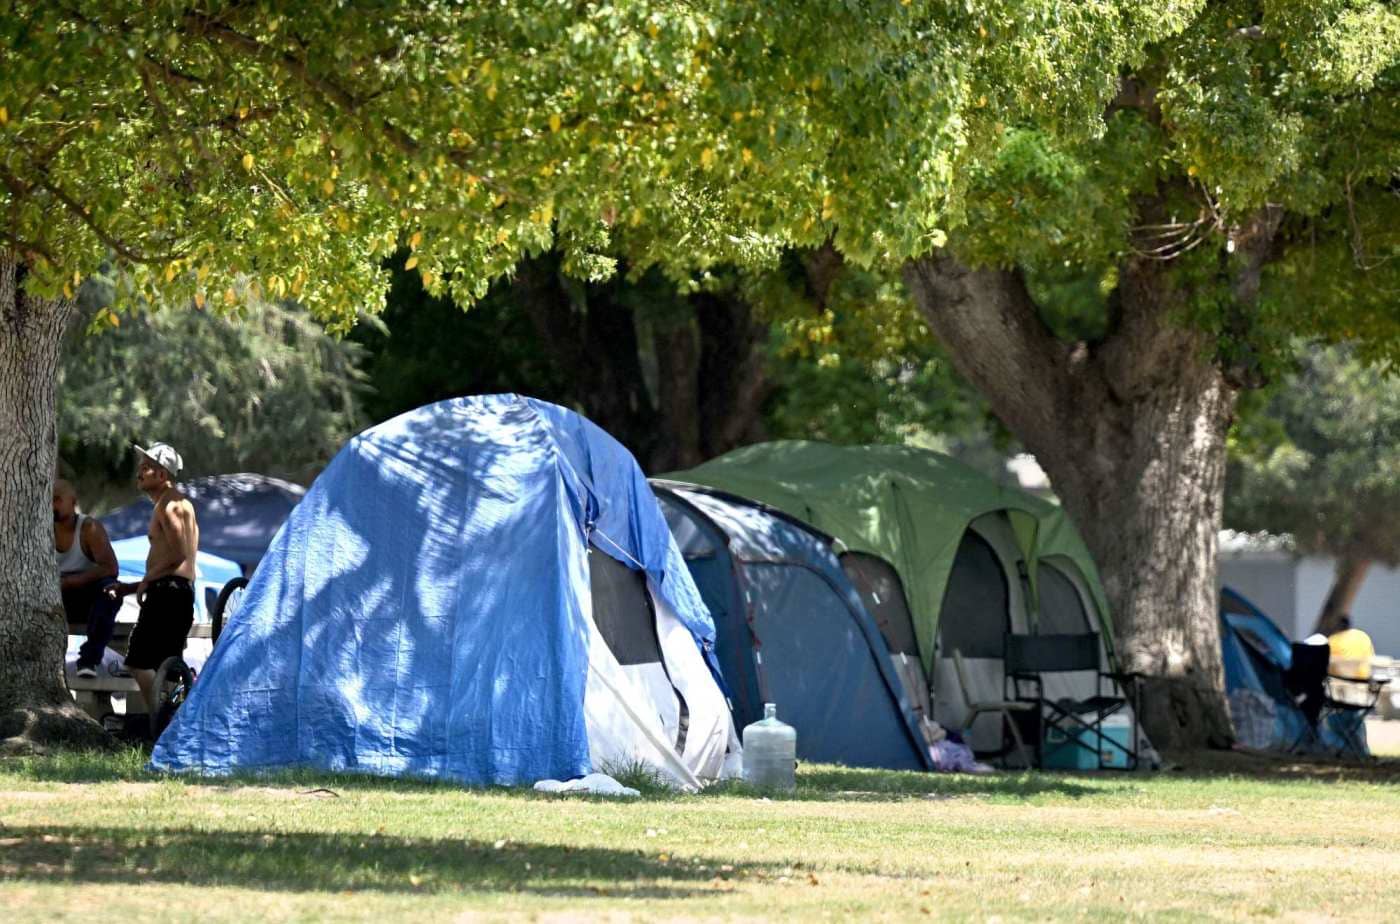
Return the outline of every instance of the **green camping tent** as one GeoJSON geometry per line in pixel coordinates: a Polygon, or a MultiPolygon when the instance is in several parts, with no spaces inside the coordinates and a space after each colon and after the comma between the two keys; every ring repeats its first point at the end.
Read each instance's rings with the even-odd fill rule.
{"type": "Polygon", "coordinates": [[[1058,506],[992,480],[946,455],[918,448],[884,445],[848,447],[805,441],[778,441],[741,448],[689,470],[668,474],[667,479],[704,485],[759,501],[799,519],[839,540],[849,550],[875,556],[893,567],[903,585],[924,669],[932,670],[939,624],[955,563],[974,523],[996,513],[1005,516],[1009,535],[1025,563],[1026,604],[1035,623],[1045,562],[1054,564],[1057,572],[1070,572],[1092,601],[1098,626],[1111,653],[1111,629],[1106,599],[1095,565],[1073,525],[1058,506]]]}

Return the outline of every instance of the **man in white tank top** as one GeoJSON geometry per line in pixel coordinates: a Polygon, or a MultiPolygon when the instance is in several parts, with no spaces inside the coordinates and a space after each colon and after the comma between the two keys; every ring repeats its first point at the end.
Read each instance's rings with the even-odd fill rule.
{"type": "Polygon", "coordinates": [[[112,637],[115,617],[121,603],[101,591],[116,582],[118,565],[106,531],[100,522],[78,512],[76,492],[71,484],[62,479],[56,479],[53,491],[55,542],[63,603],[70,630],[81,627],[87,638],[80,649],[77,664],[77,677],[92,678],[112,637]]]}

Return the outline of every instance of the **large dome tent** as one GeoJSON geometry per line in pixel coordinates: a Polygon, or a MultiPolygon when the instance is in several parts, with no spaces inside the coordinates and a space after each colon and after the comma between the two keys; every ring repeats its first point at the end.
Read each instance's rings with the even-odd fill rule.
{"type": "MultiPolygon", "coordinates": [[[[1098,632],[1104,645],[1103,668],[1114,667],[1111,621],[1095,565],[1073,525],[1058,506],[997,482],[943,454],[902,445],[838,446],[812,441],[778,441],[745,447],[665,478],[729,492],[769,505],[833,537],[843,567],[877,621],[892,651],[915,649],[919,659],[900,672],[910,701],[927,696],[933,717],[947,728],[963,728],[968,706],[951,660],[955,648],[965,659],[973,700],[1003,699],[1003,646],[1006,633],[1098,632]]],[[[1045,675],[1047,698],[1076,697],[1092,693],[1092,676],[1045,675]]],[[[972,729],[978,750],[996,750],[1003,741],[999,715],[984,715],[972,729]]]]}
{"type": "Polygon", "coordinates": [[[631,454],[594,424],[563,408],[512,394],[443,401],[402,415],[354,437],[321,474],[275,540],[189,698],[155,748],[151,762],[159,769],[212,773],[297,767],[443,778],[470,784],[521,784],[645,764],[688,789],[733,770],[738,750],[731,718],[711,668],[714,629],[646,481],[631,454]]]}

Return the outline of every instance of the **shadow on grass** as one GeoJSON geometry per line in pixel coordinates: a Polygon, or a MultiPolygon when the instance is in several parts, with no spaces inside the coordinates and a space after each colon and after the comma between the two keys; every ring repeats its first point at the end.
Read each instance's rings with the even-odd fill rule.
{"type": "MultiPolygon", "coordinates": [[[[976,796],[1015,800],[1049,795],[1072,798],[1089,798],[1111,795],[1136,786],[1137,777],[1112,773],[1075,775],[1025,772],[999,773],[985,776],[853,768],[836,765],[803,765],[798,775],[796,792],[778,793],[756,789],[737,781],[720,782],[706,789],[699,797],[769,798],[775,801],[895,801],[976,796]]],[[[399,792],[472,791],[514,798],[552,800],[561,796],[537,793],[528,787],[473,787],[449,780],[376,776],[362,773],[291,769],[213,777],[185,774],[174,776],[145,769],[148,755],[139,749],[116,753],[70,752],[0,761],[0,773],[40,782],[79,783],[124,782],[156,782],[173,778],[194,785],[233,789],[247,786],[328,789],[346,792],[399,792]]],[[[653,780],[623,775],[622,783],[640,789],[644,800],[668,800],[686,797],[653,780]]]]}
{"type": "Polygon", "coordinates": [[[1352,759],[1299,756],[1243,749],[1227,750],[1199,750],[1170,752],[1166,756],[1172,768],[1171,776],[1202,780],[1229,778],[1244,778],[1267,782],[1313,781],[1383,783],[1400,783],[1400,757],[1382,757],[1361,761],[1352,759]]]}
{"type": "Polygon", "coordinates": [[[214,832],[180,828],[157,831],[106,827],[38,826],[0,829],[0,879],[71,883],[157,883],[293,891],[425,893],[480,890],[521,892],[545,895],[674,898],[712,895],[730,879],[776,874],[767,864],[733,862],[725,865],[722,876],[711,866],[636,851],[544,844],[355,834],[255,831],[214,832]]]}
{"type": "Polygon", "coordinates": [[[1083,777],[1031,772],[1009,772],[984,775],[895,771],[821,765],[806,768],[797,776],[798,788],[794,798],[815,800],[890,801],[915,798],[948,798],[973,796],[1023,799],[1045,795],[1076,798],[1105,796],[1134,783],[1130,777],[1101,775],[1090,786],[1083,777]]]}

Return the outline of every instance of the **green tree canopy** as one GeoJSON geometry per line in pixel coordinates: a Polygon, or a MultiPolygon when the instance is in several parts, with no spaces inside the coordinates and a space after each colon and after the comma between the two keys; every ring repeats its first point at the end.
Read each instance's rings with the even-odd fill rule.
{"type": "Polygon", "coordinates": [[[1227,492],[1226,524],[1235,529],[1289,534],[1298,552],[1335,558],[1338,562],[1337,584],[1319,620],[1327,630],[1347,608],[1371,563],[1400,564],[1400,444],[1400,383],[1386,370],[1360,363],[1353,348],[1337,347],[1306,349],[1297,371],[1280,382],[1241,428],[1227,492]]]}
{"type": "MultiPolygon", "coordinates": [[[[1393,274],[1399,13],[1376,0],[997,0],[963,5],[908,0],[820,0],[755,9],[741,0],[623,0],[580,7],[533,0],[505,4],[111,3],[15,3],[0,25],[1,294],[24,269],[15,334],[0,330],[0,379],[23,381],[27,405],[0,406],[0,426],[29,440],[10,456],[44,459],[45,387],[65,295],[111,253],[130,268],[128,299],[234,308],[243,279],[253,294],[291,295],[340,328],[380,306],[387,282],[378,261],[404,246],[427,288],[467,303],[523,258],[558,246],[566,272],[597,280],[624,258],[636,272],[654,267],[699,292],[716,266],[774,267],[787,247],[833,249],[858,265],[902,270],[912,296],[953,362],[1046,468],[1101,562],[1128,664],[1163,682],[1144,718],[1163,735],[1180,715],[1223,718],[1212,570],[1224,470],[1224,436],[1239,388],[1261,381],[1293,332],[1360,336],[1374,355],[1394,353],[1393,274]],[[1049,324],[1035,293],[1076,273],[1102,294],[1102,315],[1074,325],[1049,324]]],[[[28,543],[16,558],[40,561],[43,493],[15,474],[17,522],[0,527],[28,543]]],[[[37,564],[0,589],[0,609],[17,609],[39,583],[37,564]]]]}
{"type": "MultiPolygon", "coordinates": [[[[99,296],[87,300],[67,340],[58,379],[60,456],[77,471],[86,488],[101,488],[114,481],[122,487],[113,494],[131,494],[132,442],[166,441],[180,448],[190,475],[253,471],[301,481],[311,477],[366,420],[361,410],[365,389],[360,345],[330,336],[298,306],[258,300],[247,302],[236,317],[199,311],[153,310],[123,316],[115,327],[99,296]]],[[[85,489],[84,499],[89,507],[100,499],[85,489]]]]}

